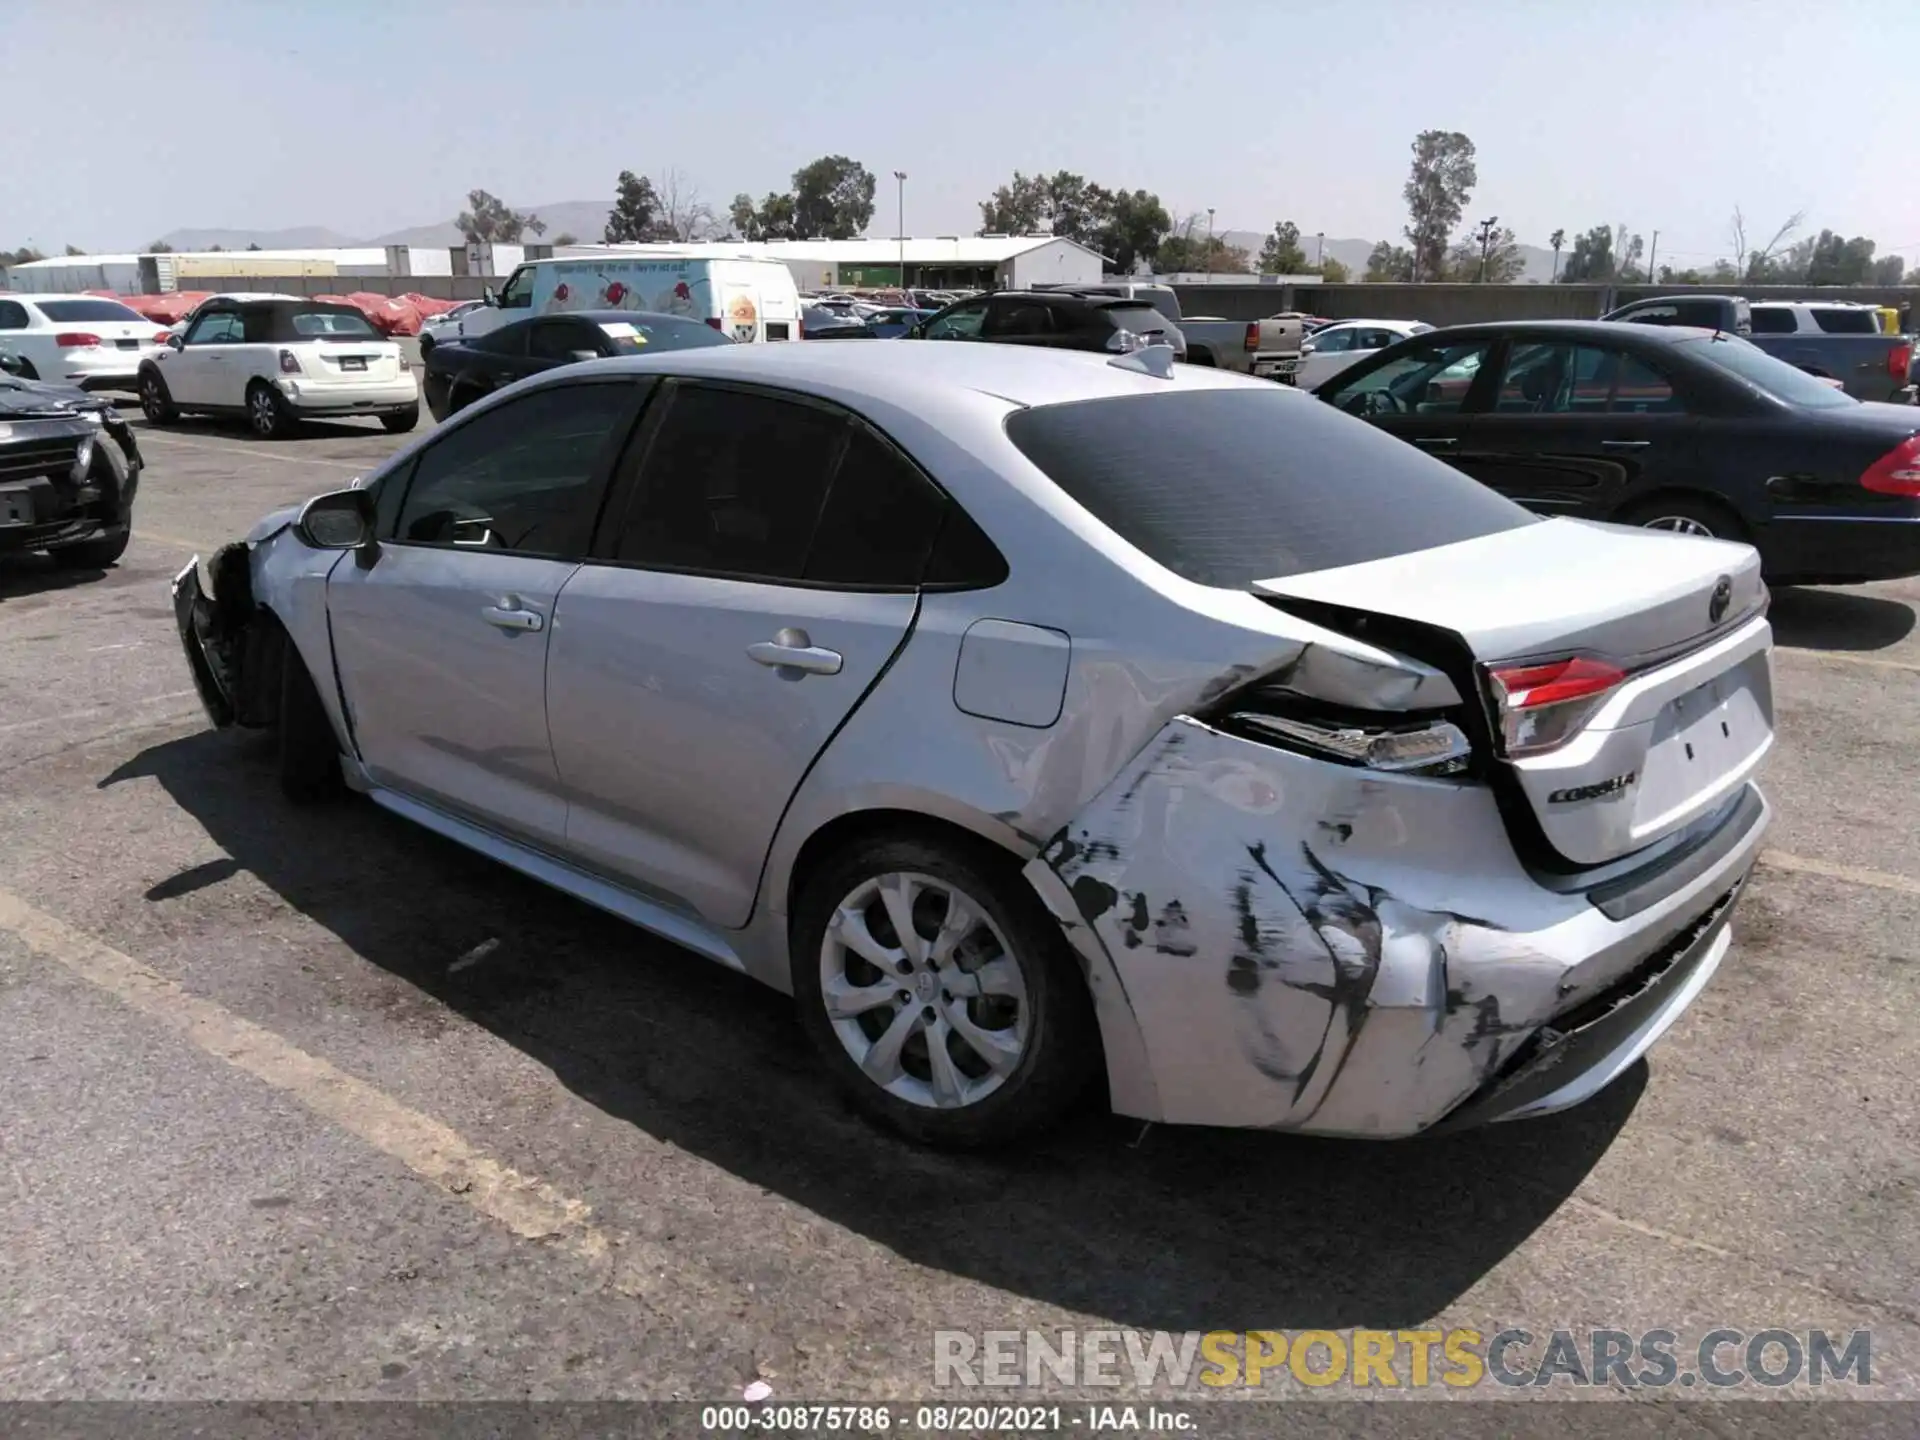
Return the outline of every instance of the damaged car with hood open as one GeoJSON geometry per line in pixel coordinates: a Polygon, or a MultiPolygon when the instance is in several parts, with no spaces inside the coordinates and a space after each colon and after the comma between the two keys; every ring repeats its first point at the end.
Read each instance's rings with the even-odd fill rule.
{"type": "Polygon", "coordinates": [[[1773,740],[1769,622],[1755,551],[1740,544],[1533,515],[1447,466],[1304,394],[1177,364],[1159,347],[1113,357],[1012,347],[723,347],[581,364],[512,385],[409,444],[355,487],[276,515],[174,581],[185,654],[214,723],[277,728],[284,788],[301,801],[344,789],[793,996],[802,1023],[836,1081],[873,1117],[929,1144],[1000,1144],[1057,1119],[1100,1081],[1114,1111],[1143,1119],[1382,1138],[1561,1111],[1598,1092],[1644,1055],[1713,976],[1769,817],[1755,779],[1773,740]]]}

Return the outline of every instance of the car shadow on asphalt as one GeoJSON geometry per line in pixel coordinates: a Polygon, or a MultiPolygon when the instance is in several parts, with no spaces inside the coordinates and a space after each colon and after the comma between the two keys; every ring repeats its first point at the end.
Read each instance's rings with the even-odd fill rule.
{"type": "MultiPolygon", "coordinates": [[[[1096,1102],[1059,1132],[1017,1152],[958,1156],[922,1151],[869,1128],[841,1099],[814,1058],[785,998],[354,799],[296,812],[278,796],[267,737],[206,731],[151,747],[98,783],[153,777],[230,858],[373,965],[417,987],[417,1024],[436,1034],[449,1008],[538,1061],[588,1104],[923,1265],[1120,1325],[1175,1330],[1414,1325],[1446,1309],[1549,1218],[1585,1177],[1633,1111],[1646,1079],[1641,1065],[1589,1105],[1557,1117],[1444,1138],[1389,1145],[1152,1126],[1106,1116],[1096,1102]]],[[[159,880],[147,899],[162,904],[226,877],[219,862],[159,880]]],[[[367,1022],[395,1023],[391,1004],[367,1022]]],[[[290,964],[290,1004],[302,979],[290,964]]]]}
{"type": "Polygon", "coordinates": [[[1871,651],[1892,647],[1907,637],[1916,626],[1914,607],[1899,600],[1845,590],[1782,586],[1772,591],[1769,615],[1777,643],[1790,647],[1835,651],[1871,651]]]}
{"type": "Polygon", "coordinates": [[[110,573],[107,567],[73,568],[59,566],[45,553],[0,554],[0,606],[9,600],[94,584],[110,573]]]}

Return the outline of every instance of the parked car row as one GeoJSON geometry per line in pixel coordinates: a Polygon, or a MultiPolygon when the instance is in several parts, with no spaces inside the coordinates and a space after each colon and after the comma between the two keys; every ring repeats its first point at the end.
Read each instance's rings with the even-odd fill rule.
{"type": "Polygon", "coordinates": [[[1569,515],[1743,541],[1756,547],[1770,582],[1840,584],[1920,574],[1920,409],[1856,400],[1729,331],[1590,321],[1463,326],[1420,333],[1345,369],[1315,389],[1320,398],[1455,466],[1492,489],[1544,514],[1569,515]]]}
{"type": "Polygon", "coordinates": [[[1606,314],[1603,320],[1641,325],[1696,327],[1740,336],[1764,351],[1812,375],[1839,382],[1851,396],[1864,401],[1913,401],[1919,393],[1913,383],[1914,342],[1909,336],[1883,330],[1881,307],[1833,302],[1752,302],[1737,296],[1685,295],[1638,300],[1606,314]]]}

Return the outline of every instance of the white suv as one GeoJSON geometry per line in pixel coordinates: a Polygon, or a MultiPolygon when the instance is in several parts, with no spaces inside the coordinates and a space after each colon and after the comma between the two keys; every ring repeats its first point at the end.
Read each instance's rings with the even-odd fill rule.
{"type": "Polygon", "coordinates": [[[0,296],[0,346],[24,362],[23,378],[77,386],[89,390],[133,390],[140,364],[160,351],[167,332],[131,308],[112,298],[82,295],[15,295],[0,296]]]}
{"type": "Polygon", "coordinates": [[[166,425],[182,413],[245,415],[252,430],[264,439],[287,435],[305,418],[376,417],[390,433],[413,430],[419,418],[419,388],[396,343],[381,336],[358,310],[346,305],[289,298],[216,297],[199,306],[183,333],[139,367],[139,395],[149,422],[166,425]]]}

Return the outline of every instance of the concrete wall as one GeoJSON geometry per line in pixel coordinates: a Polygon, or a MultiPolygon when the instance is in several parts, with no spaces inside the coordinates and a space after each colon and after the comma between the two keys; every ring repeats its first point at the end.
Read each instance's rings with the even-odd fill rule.
{"type": "Polygon", "coordinates": [[[1829,287],[1783,286],[1673,286],[1409,284],[1354,284],[1275,287],[1254,282],[1231,286],[1218,283],[1175,287],[1184,312],[1250,321],[1293,308],[1335,319],[1364,318],[1418,320],[1437,326],[1520,319],[1591,319],[1632,300],[1660,295],[1738,293],[1752,300],[1832,299],[1894,305],[1912,301],[1920,309],[1920,287],[1829,287]]]}

